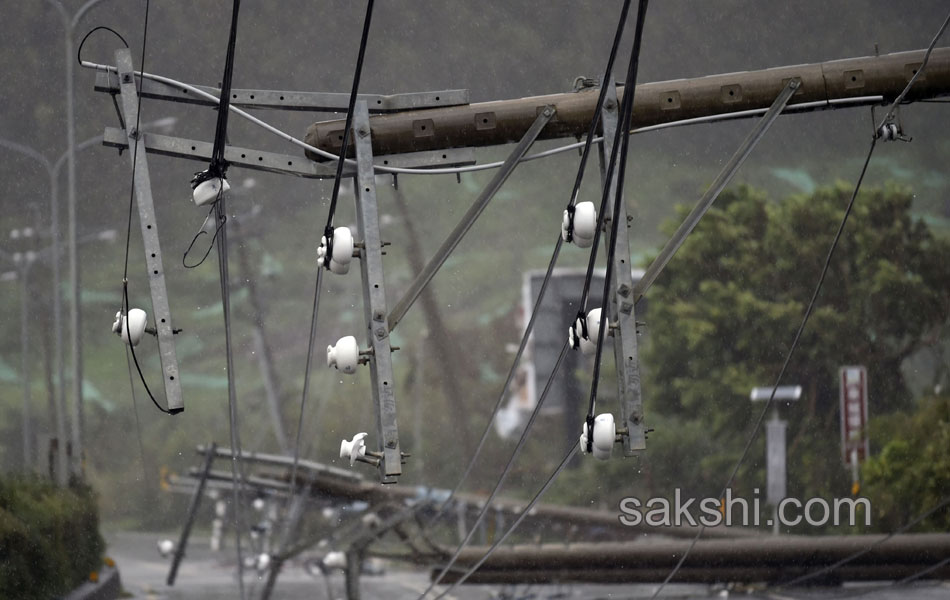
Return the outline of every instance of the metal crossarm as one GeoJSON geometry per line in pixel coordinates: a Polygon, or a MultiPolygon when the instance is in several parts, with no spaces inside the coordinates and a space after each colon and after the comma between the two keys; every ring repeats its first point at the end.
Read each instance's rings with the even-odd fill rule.
{"type": "Polygon", "coordinates": [[[167,408],[173,414],[184,410],[177,359],[157,225],[152,196],[145,144],[134,124],[138,122],[138,98],[133,76],[134,72],[131,53],[127,48],[116,51],[116,61],[120,82],[121,102],[126,128],[127,144],[131,147],[138,145],[137,151],[127,153],[134,168],[134,181],[152,304],[152,311],[157,334],[167,408]]]}
{"type": "Polygon", "coordinates": [[[382,259],[382,248],[379,226],[368,109],[365,101],[356,102],[353,124],[358,170],[355,184],[357,225],[362,245],[360,252],[360,263],[362,280],[364,313],[367,327],[367,338],[371,351],[369,363],[371,375],[373,398],[377,416],[377,440],[381,457],[379,466],[381,483],[394,483],[402,471],[396,412],[395,384],[391,358],[389,330],[386,320],[387,311],[382,259]]]}

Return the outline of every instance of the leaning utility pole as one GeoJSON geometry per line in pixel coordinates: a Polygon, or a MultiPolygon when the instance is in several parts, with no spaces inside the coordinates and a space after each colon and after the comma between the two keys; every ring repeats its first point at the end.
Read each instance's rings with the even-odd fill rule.
{"type": "MultiPolygon", "coordinates": [[[[821,110],[842,106],[884,104],[896,98],[920,67],[925,51],[917,50],[870,57],[853,58],[809,64],[642,84],[636,88],[631,125],[634,129],[690,119],[700,119],[716,115],[752,116],[744,111],[766,110],[791,79],[800,79],[801,85],[787,110],[821,110]]],[[[504,144],[517,141],[528,128],[544,106],[553,105],[557,114],[540,134],[539,139],[585,136],[597,105],[597,93],[576,92],[412,111],[373,116],[370,121],[374,153],[391,154],[448,148],[504,144]]],[[[909,102],[950,94],[950,48],[936,48],[931,54],[924,77],[919,78],[906,97],[909,102]]],[[[305,142],[333,154],[339,151],[343,120],[316,122],[308,129],[305,142]]],[[[316,161],[327,160],[308,151],[307,156],[316,161]]],[[[617,88],[621,99],[624,90],[617,88]]]]}

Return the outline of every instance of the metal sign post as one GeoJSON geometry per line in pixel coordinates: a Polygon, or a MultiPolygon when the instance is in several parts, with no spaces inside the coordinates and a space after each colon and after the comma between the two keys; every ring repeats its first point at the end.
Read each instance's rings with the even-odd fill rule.
{"type": "Polygon", "coordinates": [[[840,389],[840,426],[843,458],[845,465],[850,467],[852,474],[853,494],[857,494],[860,488],[859,466],[869,455],[869,441],[867,427],[868,420],[867,373],[865,366],[847,366],[840,369],[839,377],[840,389]]]}
{"type": "MultiPolygon", "coordinates": [[[[774,404],[772,417],[766,424],[766,465],[767,469],[766,502],[772,506],[773,512],[771,521],[774,536],[779,534],[778,504],[787,497],[787,464],[786,443],[787,421],[779,419],[778,405],[774,404]]],[[[761,401],[767,401],[771,398],[778,401],[795,401],[801,398],[802,388],[799,384],[795,386],[761,387],[753,388],[750,393],[750,400],[754,402],[761,401]]]]}

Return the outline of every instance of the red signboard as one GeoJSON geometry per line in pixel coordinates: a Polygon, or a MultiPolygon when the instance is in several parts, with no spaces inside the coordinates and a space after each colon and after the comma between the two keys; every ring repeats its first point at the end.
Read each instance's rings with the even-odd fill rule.
{"type": "Polygon", "coordinates": [[[839,376],[840,390],[840,410],[842,449],[845,464],[851,465],[852,457],[856,450],[858,462],[862,462],[869,454],[868,427],[867,373],[865,367],[861,366],[841,367],[839,376]]]}

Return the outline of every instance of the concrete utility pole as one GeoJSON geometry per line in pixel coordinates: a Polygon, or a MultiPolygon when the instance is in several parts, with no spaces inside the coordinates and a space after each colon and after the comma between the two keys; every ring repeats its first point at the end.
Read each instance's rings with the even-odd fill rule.
{"type": "MultiPolygon", "coordinates": [[[[634,129],[676,121],[768,108],[790,79],[799,78],[802,83],[787,111],[806,103],[814,103],[798,109],[817,110],[833,108],[837,105],[883,104],[896,97],[920,67],[925,50],[905,52],[703,77],[642,84],[637,86],[631,124],[634,129]]],[[[377,115],[370,118],[374,153],[393,154],[455,147],[496,145],[518,141],[545,105],[554,105],[557,114],[540,135],[541,139],[581,136],[586,133],[596,105],[597,93],[576,92],[377,115]]],[[[930,58],[925,76],[918,80],[907,96],[910,101],[950,94],[950,48],[936,48],[930,58]]],[[[339,151],[343,120],[316,122],[308,129],[305,142],[334,154],[339,151]]],[[[308,152],[310,159],[321,161],[325,159],[308,152]]]]}

